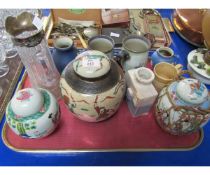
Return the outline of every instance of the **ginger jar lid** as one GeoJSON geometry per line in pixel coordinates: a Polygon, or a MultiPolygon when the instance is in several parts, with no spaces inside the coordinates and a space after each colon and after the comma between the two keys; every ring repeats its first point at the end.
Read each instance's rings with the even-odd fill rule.
{"type": "Polygon", "coordinates": [[[76,73],[77,74],[82,77],[91,79],[92,78],[98,78],[108,73],[111,67],[111,62],[107,56],[103,53],[99,51],[93,50],[88,50],[78,55],[75,59],[73,63],[73,68],[76,73]]]}
{"type": "Polygon", "coordinates": [[[205,85],[199,81],[195,79],[189,78],[182,80],[177,84],[176,92],[179,98],[185,102],[190,104],[195,105],[201,104],[207,100],[208,98],[208,91],[205,85]]]}
{"type": "Polygon", "coordinates": [[[26,117],[34,114],[38,112],[39,112],[42,107],[44,103],[44,99],[41,92],[39,90],[31,88],[27,88],[19,91],[14,95],[11,101],[11,108],[13,112],[17,115],[21,117],[26,117]]]}

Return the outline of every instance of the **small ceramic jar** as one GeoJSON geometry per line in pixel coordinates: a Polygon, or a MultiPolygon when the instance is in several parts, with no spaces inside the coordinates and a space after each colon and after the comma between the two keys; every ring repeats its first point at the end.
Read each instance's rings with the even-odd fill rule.
{"type": "Polygon", "coordinates": [[[20,90],[16,93],[8,104],[6,110],[6,120],[10,128],[18,135],[28,138],[39,138],[44,137],[48,135],[53,132],[58,124],[60,112],[59,111],[59,107],[54,96],[48,91],[43,89],[37,89],[28,88],[20,90]]]}
{"type": "Polygon", "coordinates": [[[116,112],[120,105],[124,96],[125,92],[125,81],[123,72],[119,65],[112,59],[110,59],[103,53],[99,51],[93,50],[89,50],[91,51],[86,51],[77,56],[72,62],[67,65],[62,74],[60,84],[62,94],[65,102],[71,112],[77,117],[82,120],[90,122],[96,122],[104,120],[110,117],[116,112]]]}
{"type": "Polygon", "coordinates": [[[188,78],[180,81],[176,81],[172,83],[167,87],[166,87],[160,92],[156,106],[156,119],[161,128],[170,133],[174,135],[178,135],[189,134],[196,131],[207,123],[209,116],[210,110],[208,110],[210,106],[210,100],[206,86],[202,83],[195,79],[188,78]]]}
{"type": "Polygon", "coordinates": [[[176,56],[175,58],[174,52],[171,48],[167,47],[162,47],[158,48],[151,56],[152,64],[153,67],[157,64],[161,62],[166,62],[172,64],[176,63],[175,62],[176,56]]]}
{"type": "Polygon", "coordinates": [[[68,37],[62,37],[54,39],[53,44],[55,49],[53,49],[52,54],[53,59],[57,69],[58,69],[59,73],[61,74],[63,70],[69,62],[73,60],[77,55],[77,50],[75,46],[74,48],[74,44],[73,40],[68,37]]]}
{"type": "Polygon", "coordinates": [[[152,83],[154,79],[154,74],[150,69],[143,67],[141,67],[141,68],[129,70],[126,72],[126,76],[127,90],[126,97],[129,109],[132,115],[132,116],[137,117],[139,116],[148,114],[155,101],[158,94],[155,88],[152,83]]]}

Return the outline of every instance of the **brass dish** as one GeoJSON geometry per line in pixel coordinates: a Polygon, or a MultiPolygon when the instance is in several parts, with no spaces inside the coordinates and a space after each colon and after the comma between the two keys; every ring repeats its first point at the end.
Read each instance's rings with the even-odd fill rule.
{"type": "Polygon", "coordinates": [[[204,15],[206,11],[205,9],[178,9],[176,10],[175,10],[172,16],[172,22],[175,29],[180,36],[185,40],[191,44],[198,47],[202,47],[204,44],[204,40],[202,32],[202,20],[204,15]]]}
{"type": "Polygon", "coordinates": [[[203,18],[202,25],[202,31],[204,38],[205,41],[204,42],[205,46],[209,49],[210,49],[210,24],[209,26],[210,18],[210,10],[207,10],[203,18]]]}

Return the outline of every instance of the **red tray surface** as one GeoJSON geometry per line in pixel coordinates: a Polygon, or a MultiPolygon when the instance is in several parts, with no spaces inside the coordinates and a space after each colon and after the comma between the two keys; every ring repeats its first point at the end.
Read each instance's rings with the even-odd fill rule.
{"type": "MultiPolygon", "coordinates": [[[[157,124],[154,117],[154,110],[147,116],[142,116],[137,118],[133,118],[130,113],[125,101],[123,102],[118,111],[114,116],[107,120],[102,122],[96,123],[90,123],[82,121],[73,116],[68,110],[63,101],[64,100],[59,101],[61,112],[61,120],[59,125],[57,129],[49,136],[45,138],[39,139],[25,139],[18,136],[13,133],[6,124],[5,136],[4,136],[9,146],[17,150],[55,150],[59,151],[66,150],[79,150],[83,149],[88,150],[112,150],[119,149],[123,150],[138,149],[138,150],[151,149],[157,150],[158,149],[176,149],[180,148],[187,149],[191,149],[199,143],[201,139],[201,132],[199,131],[193,134],[185,136],[174,136],[167,133],[162,130],[157,124]]],[[[30,83],[27,77],[24,83],[24,87],[29,87],[30,83]]]]}

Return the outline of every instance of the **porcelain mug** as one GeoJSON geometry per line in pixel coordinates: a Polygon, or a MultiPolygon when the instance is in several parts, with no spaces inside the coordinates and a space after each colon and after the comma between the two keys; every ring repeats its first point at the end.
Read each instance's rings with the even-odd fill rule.
{"type": "Polygon", "coordinates": [[[151,44],[150,40],[143,36],[135,35],[129,35],[123,39],[122,46],[122,51],[117,56],[122,67],[123,67],[124,71],[127,71],[131,69],[142,67],[146,66],[146,65],[148,58],[148,52],[151,47],[152,44],[151,44]]]}
{"type": "Polygon", "coordinates": [[[158,92],[161,92],[159,91],[163,89],[162,88],[170,84],[170,83],[174,81],[182,74],[182,70],[183,66],[181,64],[173,65],[169,63],[163,62],[156,64],[154,68],[155,80],[154,78],[153,84],[158,92]]]}
{"type": "Polygon", "coordinates": [[[108,58],[112,58],[113,57],[113,53],[114,45],[115,45],[114,41],[111,37],[104,35],[98,35],[93,37],[88,40],[88,49],[93,50],[97,50],[102,52],[108,56],[108,58]]]}

